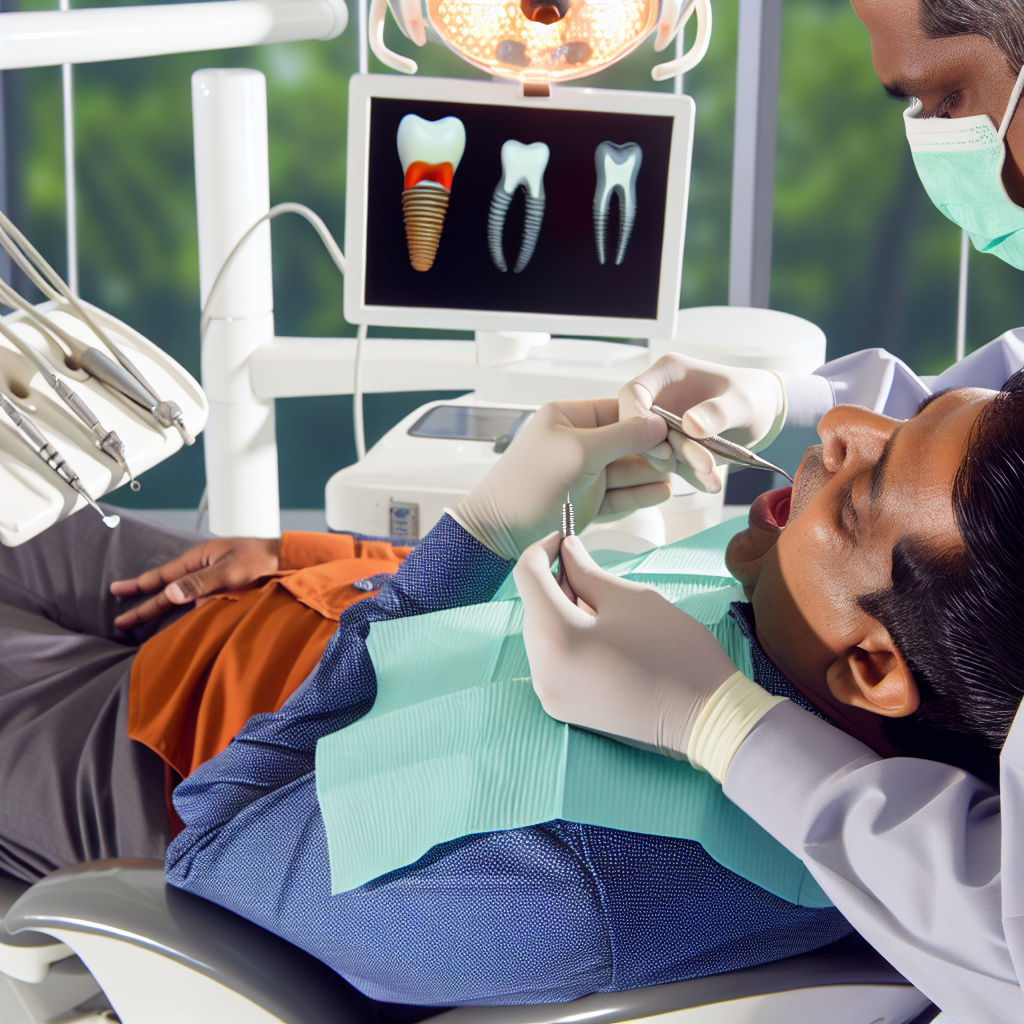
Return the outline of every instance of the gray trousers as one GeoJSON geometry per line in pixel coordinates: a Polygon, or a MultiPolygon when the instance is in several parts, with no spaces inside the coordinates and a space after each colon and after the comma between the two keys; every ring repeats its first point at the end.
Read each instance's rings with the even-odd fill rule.
{"type": "Polygon", "coordinates": [[[123,521],[114,531],[106,528],[94,512],[84,509],[18,548],[0,548],[0,870],[32,883],[55,869],[80,862],[113,857],[163,858],[169,839],[163,762],[156,754],[126,736],[130,669],[139,645],[184,612],[126,632],[113,628],[113,619],[136,602],[114,598],[109,591],[111,581],[135,576],[172,558],[203,539],[203,535],[170,528],[118,508],[123,521]]]}

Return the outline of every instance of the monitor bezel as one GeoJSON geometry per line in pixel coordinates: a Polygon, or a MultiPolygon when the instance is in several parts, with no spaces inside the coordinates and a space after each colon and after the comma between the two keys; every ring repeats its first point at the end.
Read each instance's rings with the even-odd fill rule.
{"type": "Polygon", "coordinates": [[[371,74],[352,76],[349,91],[344,310],[348,323],[386,327],[481,331],[538,331],[564,335],[673,339],[679,304],[692,152],[695,105],[690,96],[665,93],[582,88],[552,85],[548,97],[525,96],[519,83],[371,74]],[[365,303],[367,194],[369,156],[368,133],[371,101],[375,98],[618,113],[662,116],[673,118],[656,318],[623,318],[524,312],[371,305],[365,303]]]}

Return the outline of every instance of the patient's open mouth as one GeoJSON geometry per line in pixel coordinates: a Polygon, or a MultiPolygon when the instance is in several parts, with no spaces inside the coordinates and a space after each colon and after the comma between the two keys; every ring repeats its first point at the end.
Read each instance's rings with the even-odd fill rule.
{"type": "Polygon", "coordinates": [[[786,524],[790,515],[792,492],[792,487],[788,486],[763,493],[755,500],[751,506],[748,518],[750,526],[765,531],[781,530],[786,524]]]}

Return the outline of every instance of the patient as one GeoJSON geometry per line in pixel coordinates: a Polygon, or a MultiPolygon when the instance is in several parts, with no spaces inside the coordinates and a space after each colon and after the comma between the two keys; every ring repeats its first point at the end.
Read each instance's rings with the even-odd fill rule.
{"type": "MultiPolygon", "coordinates": [[[[697,844],[563,822],[469,837],[439,846],[416,864],[348,893],[331,896],[325,833],[315,795],[316,740],[359,719],[373,704],[376,683],[365,643],[371,622],[490,599],[512,567],[447,515],[408,558],[384,545],[362,552],[352,540],[287,537],[279,553],[274,541],[218,541],[174,564],[196,538],[127,519],[115,534],[80,513],[18,549],[0,554],[0,868],[30,880],[67,863],[107,856],[163,856],[170,834],[164,795],[174,769],[186,776],[173,801],[183,827],[166,851],[169,881],[222,904],[311,951],[375,999],[423,1004],[544,1002],[677,980],[778,959],[841,939],[851,930],[836,910],[796,907],[725,870],[697,844]],[[201,650],[201,624],[214,602],[159,622],[149,617],[171,605],[162,587],[199,559],[234,565],[232,583],[248,588],[216,600],[237,603],[247,639],[232,649],[243,670],[234,672],[201,650]],[[283,592],[336,626],[320,661],[306,674],[281,664],[276,684],[244,658],[261,639],[270,659],[284,635],[273,631],[295,610],[283,592]],[[170,667],[159,654],[172,635],[195,638],[192,648],[174,647],[182,667],[169,675],[192,680],[162,721],[156,705],[140,717],[133,660],[165,682],[170,667]],[[121,595],[161,589],[153,603],[125,612],[108,593],[117,578],[121,595]],[[321,577],[280,577],[253,589],[252,582],[284,566],[318,569],[321,577]],[[255,714],[223,745],[230,701],[255,714]],[[362,601],[351,585],[363,575],[379,590],[362,601]],[[128,739],[135,712],[152,746],[128,739]],[[344,562],[344,584],[330,586],[331,563],[344,562]],[[232,691],[264,687],[264,703],[232,691]],[[349,545],[326,554],[317,544],[349,545]]],[[[879,445],[866,483],[832,496],[828,451],[873,430],[863,410],[840,406],[823,421],[824,455],[808,454],[793,499],[806,507],[784,532],[783,494],[754,506],[750,532],[730,548],[731,564],[755,603],[739,610],[751,639],[757,681],[831,717],[849,731],[898,746],[899,736],[881,737],[869,712],[903,715],[933,706],[928,679],[953,673],[956,653],[936,644],[937,670],[901,631],[909,605],[927,619],[938,611],[917,599],[922,561],[909,549],[906,581],[895,559],[892,586],[880,569],[915,514],[932,529],[930,552],[950,550],[950,593],[977,596],[957,574],[955,552],[966,520],[977,533],[1006,521],[1006,510],[965,496],[954,518],[948,496],[972,458],[984,456],[1007,416],[966,420],[962,409],[992,406],[992,394],[956,392],[937,399],[899,430],[910,449],[879,445]],[[861,627],[877,620],[896,636],[898,651],[882,650],[861,627]],[[770,606],[771,574],[782,575],[796,607],[770,606]],[[835,662],[863,641],[864,664],[837,671],[835,662]],[[883,531],[878,529],[879,496],[894,488],[883,531]],[[893,665],[911,668],[895,681],[893,665]]],[[[927,749],[935,757],[956,746],[960,720],[947,715],[921,724],[949,741],[927,749]]],[[[305,617],[303,652],[327,628],[305,617]]],[[[984,742],[991,749],[1003,725],[997,714],[984,742]]],[[[1018,516],[1022,497],[1014,493],[1009,508],[1018,516]]]]}

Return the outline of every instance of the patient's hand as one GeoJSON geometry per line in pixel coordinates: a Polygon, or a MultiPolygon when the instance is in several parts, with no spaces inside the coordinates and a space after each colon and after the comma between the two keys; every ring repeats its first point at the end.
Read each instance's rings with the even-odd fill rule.
{"type": "Polygon", "coordinates": [[[160,591],[133,609],[118,616],[113,622],[118,629],[129,629],[162,615],[174,607],[194,602],[199,606],[215,594],[240,588],[278,570],[280,565],[280,540],[237,537],[211,539],[193,547],[178,557],[134,578],[111,582],[111,593],[118,597],[129,598],[160,591]]]}

